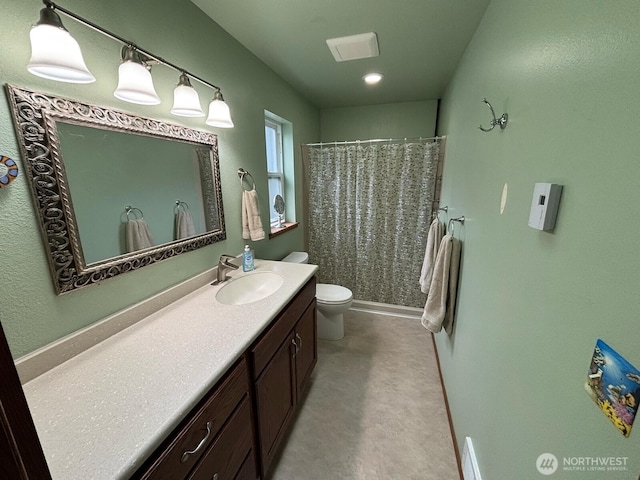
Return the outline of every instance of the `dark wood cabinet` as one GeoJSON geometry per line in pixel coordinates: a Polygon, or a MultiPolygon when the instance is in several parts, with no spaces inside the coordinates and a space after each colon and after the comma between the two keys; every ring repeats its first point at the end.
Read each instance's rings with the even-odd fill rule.
{"type": "Polygon", "coordinates": [[[296,376],[296,390],[297,398],[300,398],[305,387],[317,362],[317,353],[316,316],[315,301],[307,309],[297,324],[294,333],[297,348],[295,366],[296,376]]]}
{"type": "MultiPolygon", "coordinates": [[[[188,418],[168,438],[133,478],[148,480],[205,479],[234,480],[249,455],[253,458],[254,430],[251,409],[250,385],[246,360],[243,356],[239,361],[212,390],[188,418]]],[[[255,459],[253,469],[254,474],[253,479],[257,478],[255,459]]]]}
{"type": "MultiPolygon", "coordinates": [[[[315,294],[316,281],[314,277],[304,286],[210,391],[194,408],[131,478],[149,480],[246,480],[267,479],[274,457],[295,415],[301,396],[317,361],[316,308],[315,294]]],[[[0,391],[0,478],[33,479],[42,480],[51,478],[45,459],[4,334],[0,327],[0,379],[3,387],[0,391]]]]}
{"type": "Polygon", "coordinates": [[[294,416],[299,400],[317,361],[316,308],[315,294],[316,282],[313,277],[298,293],[262,333],[247,351],[248,365],[244,356],[226,375],[189,417],[168,439],[142,469],[138,478],[146,480],[185,479],[192,480],[251,480],[268,478],[269,470],[294,416]]]}
{"type": "MultiPolygon", "coordinates": [[[[245,466],[244,461],[249,457],[253,458],[252,451],[254,439],[251,423],[251,404],[247,396],[232,416],[217,439],[206,453],[189,477],[189,480],[234,480],[245,466]]],[[[247,471],[241,474],[246,478],[257,479],[257,472],[254,458],[253,465],[246,465],[247,471]]]]}
{"type": "Polygon", "coordinates": [[[294,349],[289,337],[287,336],[268,365],[255,383],[256,406],[262,471],[266,471],[276,453],[280,440],[292,418],[296,404],[295,369],[295,359],[293,355],[294,349]]]}
{"type": "Polygon", "coordinates": [[[0,478],[4,479],[29,480],[50,480],[51,476],[46,462],[28,406],[3,329],[0,324],[0,471],[0,478]]]}
{"type": "Polygon", "coordinates": [[[309,379],[317,360],[316,311],[315,292],[315,279],[312,278],[262,335],[252,348],[250,357],[253,361],[258,442],[259,447],[262,478],[267,479],[274,458],[293,418],[301,395],[309,379]]]}

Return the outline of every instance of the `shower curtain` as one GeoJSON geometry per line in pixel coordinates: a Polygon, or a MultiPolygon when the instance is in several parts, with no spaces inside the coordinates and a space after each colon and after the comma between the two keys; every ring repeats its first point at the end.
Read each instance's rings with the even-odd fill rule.
{"type": "Polygon", "coordinates": [[[419,278],[425,251],[427,233],[436,203],[436,192],[440,155],[440,142],[432,141],[390,143],[370,142],[312,145],[305,146],[308,189],[308,247],[311,262],[319,265],[318,282],[339,284],[351,289],[355,299],[422,308],[426,298],[420,291],[419,278]]]}

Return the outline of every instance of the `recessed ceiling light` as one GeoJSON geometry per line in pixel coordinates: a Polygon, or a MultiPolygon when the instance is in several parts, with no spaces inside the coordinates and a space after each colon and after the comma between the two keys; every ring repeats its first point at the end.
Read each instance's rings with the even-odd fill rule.
{"type": "Polygon", "coordinates": [[[383,75],[379,73],[369,73],[363,77],[363,80],[368,84],[373,85],[378,83],[383,79],[383,75]]]}

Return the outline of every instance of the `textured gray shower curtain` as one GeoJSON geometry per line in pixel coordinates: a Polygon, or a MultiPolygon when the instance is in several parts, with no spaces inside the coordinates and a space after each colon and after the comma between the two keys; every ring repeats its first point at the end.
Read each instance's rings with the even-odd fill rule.
{"type": "Polygon", "coordinates": [[[351,289],[355,299],[415,307],[424,307],[425,295],[420,292],[419,279],[426,243],[426,238],[434,206],[440,148],[439,142],[387,143],[360,142],[356,144],[307,146],[307,175],[309,198],[309,249],[310,261],[319,265],[319,282],[339,284],[351,289]]]}

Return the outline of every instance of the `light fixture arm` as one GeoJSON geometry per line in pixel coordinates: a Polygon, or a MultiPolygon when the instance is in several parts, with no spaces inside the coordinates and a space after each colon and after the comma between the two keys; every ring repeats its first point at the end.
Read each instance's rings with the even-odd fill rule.
{"type": "Polygon", "coordinates": [[[44,5],[48,8],[58,11],[86,26],[108,37],[134,49],[141,54],[182,74],[184,74],[213,89],[219,91],[221,88],[199,77],[153,53],[138,46],[134,43],[76,14],[67,9],[56,4],[50,0],[43,0],[44,5]]]}
{"type": "Polygon", "coordinates": [[[500,118],[496,118],[495,112],[491,104],[487,100],[486,98],[483,98],[483,102],[487,105],[491,112],[493,118],[490,123],[491,128],[486,129],[479,125],[478,128],[484,132],[489,132],[493,130],[497,124],[499,125],[501,130],[505,130],[508,120],[508,114],[504,113],[500,118]]]}

